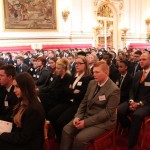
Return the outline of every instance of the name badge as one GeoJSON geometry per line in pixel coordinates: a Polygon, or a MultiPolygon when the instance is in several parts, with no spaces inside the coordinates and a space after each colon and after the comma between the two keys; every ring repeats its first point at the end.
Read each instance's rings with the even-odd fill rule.
{"type": "Polygon", "coordinates": [[[82,85],[82,82],[78,82],[77,85],[80,86],[82,85]]]}
{"type": "Polygon", "coordinates": [[[105,95],[101,95],[103,96],[99,96],[99,101],[105,101],[106,99],[105,95]]]}
{"type": "Polygon", "coordinates": [[[8,104],[8,101],[4,101],[4,106],[6,107],[10,106],[8,104]]]}
{"type": "Polygon", "coordinates": [[[53,81],[53,78],[51,76],[50,81],[53,81]]]}
{"type": "Polygon", "coordinates": [[[39,75],[37,75],[37,78],[39,78],[39,75]]]}
{"type": "Polygon", "coordinates": [[[150,82],[145,82],[144,85],[146,86],[150,86],[150,82]]]}

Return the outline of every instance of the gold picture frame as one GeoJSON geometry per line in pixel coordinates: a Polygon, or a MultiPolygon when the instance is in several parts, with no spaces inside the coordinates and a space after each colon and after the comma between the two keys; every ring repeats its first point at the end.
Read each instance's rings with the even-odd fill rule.
{"type": "Polygon", "coordinates": [[[3,0],[4,6],[4,27],[6,30],[10,30],[14,29],[15,31],[18,30],[27,30],[34,29],[39,31],[40,30],[55,30],[57,29],[56,12],[56,0],[3,0]]]}

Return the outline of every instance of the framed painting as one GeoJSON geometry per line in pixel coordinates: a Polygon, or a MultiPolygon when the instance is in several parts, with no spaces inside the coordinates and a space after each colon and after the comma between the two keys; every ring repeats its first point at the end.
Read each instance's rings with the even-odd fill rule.
{"type": "Polygon", "coordinates": [[[4,5],[4,23],[5,29],[49,29],[56,30],[57,26],[56,21],[56,0],[5,0],[3,1],[4,5]]]}

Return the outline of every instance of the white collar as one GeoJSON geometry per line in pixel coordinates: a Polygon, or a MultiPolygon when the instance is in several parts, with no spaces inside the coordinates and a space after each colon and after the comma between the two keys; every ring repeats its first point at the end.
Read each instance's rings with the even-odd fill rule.
{"type": "Polygon", "coordinates": [[[101,88],[104,84],[105,86],[105,84],[108,80],[108,76],[107,78],[102,84],[98,83],[98,84],[101,88]]]}
{"type": "Polygon", "coordinates": [[[127,74],[127,71],[124,75],[122,73],[121,75],[124,79],[127,74]]]}
{"type": "Polygon", "coordinates": [[[10,92],[12,85],[8,88],[6,88],[7,92],[10,92]]]}

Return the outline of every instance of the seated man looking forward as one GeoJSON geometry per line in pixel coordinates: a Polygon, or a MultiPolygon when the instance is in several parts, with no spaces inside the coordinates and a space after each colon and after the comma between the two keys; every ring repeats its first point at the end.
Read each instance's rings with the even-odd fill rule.
{"type": "Polygon", "coordinates": [[[85,150],[88,144],[88,142],[98,137],[102,134],[108,130],[109,130],[115,125],[116,121],[116,109],[118,105],[120,97],[120,93],[119,89],[113,81],[108,77],[109,75],[109,67],[105,62],[101,61],[102,62],[97,62],[94,66],[93,73],[95,80],[90,81],[85,95],[83,99],[80,104],[74,119],[64,127],[62,134],[61,146],[61,150],[85,150]]]}

